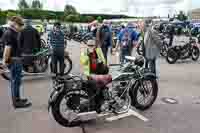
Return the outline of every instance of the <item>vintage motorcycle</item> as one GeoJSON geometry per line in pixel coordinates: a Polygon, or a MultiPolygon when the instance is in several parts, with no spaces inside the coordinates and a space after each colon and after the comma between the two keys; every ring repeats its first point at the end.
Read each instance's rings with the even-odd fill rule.
{"type": "Polygon", "coordinates": [[[48,107],[52,114],[55,120],[61,125],[65,127],[71,127],[78,126],[82,123],[94,119],[96,119],[102,116],[111,115],[117,115],[127,113],[132,106],[133,106],[140,110],[145,110],[151,107],[155,101],[157,97],[158,91],[158,86],[156,76],[148,70],[143,68],[144,62],[144,58],[141,56],[136,58],[132,57],[125,57],[129,62],[123,66],[113,66],[110,68],[111,73],[108,75],[95,75],[87,77],[89,79],[83,79],[79,76],[67,75],[63,77],[56,77],[54,81],[54,87],[52,92],[49,98],[48,107]]]}
{"type": "Polygon", "coordinates": [[[190,58],[194,61],[197,61],[200,55],[200,52],[195,39],[191,38],[190,39],[189,43],[186,44],[182,46],[173,46],[168,49],[167,53],[166,60],[169,64],[173,64],[179,59],[184,60],[190,58]]]}
{"type": "MultiPolygon", "coordinates": [[[[37,76],[46,75],[48,69],[50,65],[51,68],[51,50],[48,48],[43,48],[38,52],[35,53],[37,54],[25,56],[23,57],[28,57],[28,56],[32,59],[32,63],[31,64],[32,70],[29,69],[29,66],[26,65],[23,60],[23,71],[22,75],[23,77],[32,76],[37,76]]],[[[72,69],[72,62],[68,54],[66,52],[65,59],[65,74],[68,74],[72,69]]],[[[5,70],[4,70],[5,68],[0,67],[0,70],[1,69],[3,69],[3,73],[1,73],[1,76],[6,80],[10,80],[11,78],[10,72],[9,69],[5,70]]],[[[1,66],[2,63],[0,63],[0,66],[1,66]]]]}

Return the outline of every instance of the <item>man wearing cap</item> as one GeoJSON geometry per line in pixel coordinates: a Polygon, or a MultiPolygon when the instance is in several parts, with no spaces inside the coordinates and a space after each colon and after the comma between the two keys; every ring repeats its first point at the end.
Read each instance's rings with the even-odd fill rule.
{"type": "Polygon", "coordinates": [[[22,30],[23,26],[23,21],[21,17],[15,16],[11,18],[9,22],[9,27],[5,32],[2,38],[3,42],[5,46],[3,58],[3,67],[7,67],[10,69],[11,75],[11,79],[10,81],[11,85],[12,99],[14,108],[23,108],[30,107],[31,105],[31,103],[26,99],[22,99],[20,96],[20,92],[22,73],[22,64],[21,53],[21,49],[18,43],[18,33],[22,30]]]}
{"type": "Polygon", "coordinates": [[[61,75],[61,77],[64,73],[65,64],[64,63],[64,55],[65,47],[64,42],[65,44],[64,38],[64,34],[61,30],[61,24],[58,22],[54,24],[53,31],[50,32],[48,36],[49,44],[51,45],[52,49],[52,68],[53,68],[52,72],[56,74],[58,74],[57,70],[57,64],[59,63],[60,67],[59,65],[60,70],[59,73],[60,71],[59,75],[61,75]]]}
{"type": "Polygon", "coordinates": [[[25,26],[21,33],[19,35],[19,41],[21,48],[22,50],[23,48],[23,52],[22,53],[24,57],[24,65],[28,66],[27,67],[27,70],[30,72],[34,72],[34,68],[32,67],[33,65],[32,66],[33,60],[33,56],[30,55],[33,55],[35,51],[36,52],[40,50],[41,45],[39,32],[34,28],[33,28],[31,24],[31,20],[25,20],[25,26]]]}

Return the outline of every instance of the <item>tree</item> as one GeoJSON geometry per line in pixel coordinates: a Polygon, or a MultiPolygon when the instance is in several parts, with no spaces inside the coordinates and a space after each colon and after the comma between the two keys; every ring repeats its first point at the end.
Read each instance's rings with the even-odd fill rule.
{"type": "Polygon", "coordinates": [[[13,12],[8,12],[7,15],[8,20],[9,19],[14,16],[17,16],[17,13],[13,12]]]}
{"type": "Polygon", "coordinates": [[[183,21],[187,20],[187,17],[183,11],[180,11],[177,17],[178,20],[183,21]]]}
{"type": "Polygon", "coordinates": [[[29,8],[29,6],[26,1],[27,0],[19,0],[18,7],[21,11],[22,10],[29,8]]]}
{"type": "Polygon", "coordinates": [[[77,14],[78,13],[75,8],[76,7],[74,7],[71,5],[66,5],[64,11],[64,16],[73,15],[77,14]]]}
{"type": "Polygon", "coordinates": [[[65,17],[65,21],[70,22],[79,22],[80,20],[80,16],[78,15],[71,15],[73,14],[69,15],[65,17]]]}
{"type": "Polygon", "coordinates": [[[43,5],[42,4],[39,0],[33,0],[32,3],[31,8],[36,9],[42,9],[43,5]]]}
{"type": "Polygon", "coordinates": [[[86,22],[91,22],[96,19],[92,16],[86,16],[86,22]]]}
{"type": "Polygon", "coordinates": [[[98,22],[102,23],[103,20],[101,16],[98,16],[97,18],[98,22]]]}

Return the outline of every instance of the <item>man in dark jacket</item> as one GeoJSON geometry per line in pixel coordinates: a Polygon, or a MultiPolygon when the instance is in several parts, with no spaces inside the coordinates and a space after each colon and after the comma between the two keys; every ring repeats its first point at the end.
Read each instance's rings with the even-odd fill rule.
{"type": "Polygon", "coordinates": [[[57,65],[59,62],[60,67],[60,71],[59,75],[61,75],[61,77],[64,73],[65,64],[64,63],[64,55],[65,47],[64,42],[65,44],[64,38],[64,34],[61,30],[61,24],[58,22],[54,24],[54,26],[53,31],[50,32],[48,36],[48,40],[50,45],[51,45],[53,54],[52,55],[52,63],[53,73],[58,74],[57,69],[57,65]]]}
{"type": "Polygon", "coordinates": [[[19,38],[19,43],[21,47],[21,48],[23,51],[23,53],[22,53],[24,57],[24,65],[26,65],[28,70],[28,71],[32,72],[34,71],[33,66],[33,64],[32,66],[34,59],[33,61],[33,56],[30,56],[34,54],[34,52],[39,51],[40,47],[41,47],[40,36],[38,32],[35,28],[33,28],[31,24],[31,20],[26,20],[25,22],[25,26],[22,32],[20,33],[19,38]]]}
{"type": "Polygon", "coordinates": [[[106,21],[104,21],[102,26],[98,29],[96,34],[97,34],[96,36],[97,46],[101,47],[103,53],[106,60],[107,63],[107,58],[108,50],[111,46],[112,48],[112,32],[109,26],[109,23],[106,21]]]}
{"type": "Polygon", "coordinates": [[[31,106],[31,102],[30,104],[27,99],[22,99],[20,96],[20,92],[22,73],[22,65],[21,52],[22,52],[20,47],[18,44],[18,34],[22,29],[23,25],[23,21],[21,17],[20,17],[15,16],[11,18],[9,22],[9,27],[4,33],[2,39],[5,46],[3,58],[3,67],[7,67],[10,69],[11,75],[11,80],[10,80],[13,104],[14,108],[25,108],[31,106]]]}

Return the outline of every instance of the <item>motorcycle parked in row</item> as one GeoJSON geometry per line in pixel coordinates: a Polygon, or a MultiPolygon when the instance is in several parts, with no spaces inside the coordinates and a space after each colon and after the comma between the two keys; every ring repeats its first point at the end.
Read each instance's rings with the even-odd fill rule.
{"type": "MultiPolygon", "coordinates": [[[[167,52],[169,48],[169,45],[167,41],[166,42],[166,37],[164,36],[160,36],[162,41],[162,43],[160,51],[160,55],[164,57],[168,56],[167,55],[167,52]]],[[[142,45],[143,41],[142,40],[140,41],[139,42],[136,48],[136,50],[138,55],[143,55],[143,43],[142,45]]]]}
{"type": "Polygon", "coordinates": [[[190,58],[194,61],[197,61],[199,57],[200,53],[200,52],[195,39],[191,38],[190,39],[189,43],[186,44],[182,46],[173,46],[169,48],[167,53],[166,60],[169,64],[173,64],[177,62],[176,61],[180,59],[183,60],[190,58]]]}
{"type": "Polygon", "coordinates": [[[108,115],[117,115],[127,113],[132,106],[133,106],[140,110],[145,110],[151,107],[155,101],[157,97],[158,91],[158,86],[156,76],[148,70],[143,68],[144,62],[144,58],[141,56],[135,58],[133,57],[125,57],[129,62],[123,66],[113,66],[110,68],[111,73],[108,75],[97,75],[89,76],[88,79],[82,79],[81,77],[67,75],[63,77],[58,77],[55,79],[54,88],[50,96],[48,104],[48,108],[51,112],[55,120],[61,125],[66,127],[70,127],[79,126],[81,123],[104,116],[105,117],[108,115]]]}

